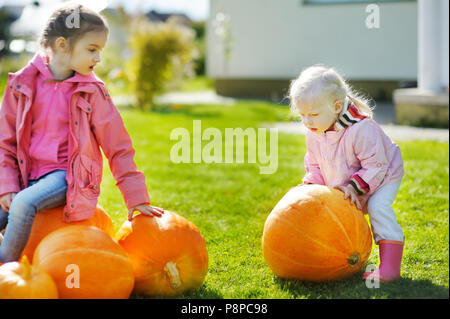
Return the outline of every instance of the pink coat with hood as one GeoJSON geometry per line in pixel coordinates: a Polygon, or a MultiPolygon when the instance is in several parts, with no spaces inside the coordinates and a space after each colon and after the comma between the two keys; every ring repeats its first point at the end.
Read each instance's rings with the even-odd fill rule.
{"type": "MultiPolygon", "coordinates": [[[[69,113],[68,162],[66,179],[68,186],[62,219],[66,222],[78,221],[90,218],[95,210],[100,192],[100,184],[102,179],[103,161],[100,146],[109,162],[111,171],[123,196],[128,209],[140,204],[151,204],[146,186],[144,174],[138,170],[134,161],[134,151],[131,140],[118,111],[114,105],[102,81],[92,72],[88,77],[77,73],[73,78],[76,79],[75,87],[69,98],[69,113]]],[[[41,56],[37,53],[32,61],[22,69],[15,73],[10,73],[0,110],[0,195],[12,192],[18,192],[28,186],[28,179],[31,168],[29,149],[31,138],[32,114],[30,109],[33,103],[39,71],[35,64],[41,56]]]]}

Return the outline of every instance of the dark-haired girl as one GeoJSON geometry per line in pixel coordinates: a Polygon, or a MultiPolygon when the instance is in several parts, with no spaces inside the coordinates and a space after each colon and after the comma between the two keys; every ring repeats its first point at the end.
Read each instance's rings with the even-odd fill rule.
{"type": "Polygon", "coordinates": [[[113,104],[103,83],[92,71],[101,60],[100,53],[107,41],[109,30],[106,20],[99,14],[80,5],[71,4],[60,8],[53,13],[42,32],[40,43],[42,48],[24,68],[15,73],[10,73],[0,110],[0,230],[6,229],[0,248],[0,263],[17,260],[27,242],[35,216],[40,210],[64,205],[62,218],[66,223],[91,218],[97,204],[102,176],[102,160],[101,147],[109,162],[110,168],[128,208],[128,219],[132,218],[134,210],[150,216],[160,217],[164,212],[162,208],[151,206],[144,175],[135,165],[132,143],[118,111],[113,104]]]}

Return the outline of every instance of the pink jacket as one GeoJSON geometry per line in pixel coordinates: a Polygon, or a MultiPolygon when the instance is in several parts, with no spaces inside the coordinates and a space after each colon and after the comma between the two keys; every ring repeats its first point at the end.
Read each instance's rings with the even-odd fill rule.
{"type": "MultiPolygon", "coordinates": [[[[125,128],[119,112],[115,107],[102,81],[92,73],[88,76],[76,75],[78,79],[75,89],[70,97],[69,110],[69,133],[68,154],[66,206],[64,207],[62,219],[66,222],[82,220],[91,217],[97,204],[102,177],[103,161],[100,146],[108,159],[111,171],[124,198],[127,207],[130,208],[140,204],[149,204],[150,200],[146,186],[144,174],[138,170],[134,161],[134,151],[130,137],[125,128]]],[[[39,70],[30,62],[27,66],[15,73],[10,73],[0,111],[0,195],[11,192],[18,192],[28,186],[28,178],[30,171],[30,161],[29,150],[32,120],[30,108],[33,102],[36,90],[36,77],[39,70]]],[[[34,60],[41,57],[35,56],[34,60]]]]}
{"type": "Polygon", "coordinates": [[[306,137],[307,152],[304,159],[306,173],[303,179],[303,183],[319,184],[334,187],[350,184],[358,191],[361,204],[364,206],[371,195],[381,187],[401,180],[404,174],[403,163],[399,147],[389,138],[375,121],[369,118],[360,117],[346,127],[339,125],[340,129],[323,133],[307,132],[306,137]]]}

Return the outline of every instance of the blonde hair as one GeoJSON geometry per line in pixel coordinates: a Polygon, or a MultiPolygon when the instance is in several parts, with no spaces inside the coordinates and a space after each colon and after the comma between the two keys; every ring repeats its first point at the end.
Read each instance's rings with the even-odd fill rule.
{"type": "Polygon", "coordinates": [[[340,101],[344,103],[346,97],[358,108],[361,113],[371,118],[373,117],[373,108],[369,104],[369,99],[365,97],[360,93],[356,91],[342,78],[334,68],[329,68],[319,65],[314,65],[303,70],[297,79],[292,81],[290,86],[289,95],[292,114],[298,112],[296,107],[297,103],[304,101],[317,101],[328,102],[331,108],[336,101],[340,101]]]}

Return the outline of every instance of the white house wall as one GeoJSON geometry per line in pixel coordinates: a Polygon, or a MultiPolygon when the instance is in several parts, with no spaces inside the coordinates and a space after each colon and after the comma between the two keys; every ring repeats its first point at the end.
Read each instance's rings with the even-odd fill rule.
{"type": "Polygon", "coordinates": [[[371,14],[365,11],[368,3],[361,4],[307,5],[301,0],[210,0],[210,15],[207,32],[207,74],[214,78],[223,78],[286,79],[296,77],[303,68],[318,63],[336,67],[345,77],[355,80],[415,80],[417,76],[417,3],[413,1],[386,3],[373,2],[379,7],[380,26],[371,29],[366,26],[366,18],[371,14]],[[229,61],[225,59],[223,45],[214,31],[214,19],[220,11],[231,18],[231,28],[232,47],[229,61]]]}

